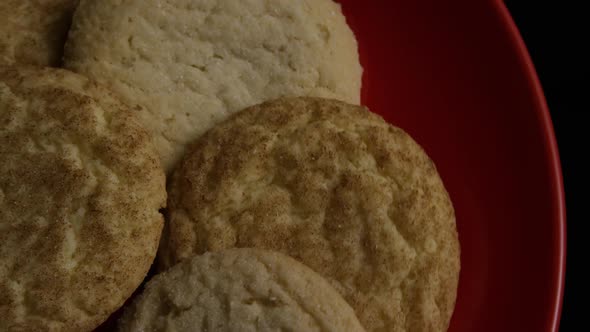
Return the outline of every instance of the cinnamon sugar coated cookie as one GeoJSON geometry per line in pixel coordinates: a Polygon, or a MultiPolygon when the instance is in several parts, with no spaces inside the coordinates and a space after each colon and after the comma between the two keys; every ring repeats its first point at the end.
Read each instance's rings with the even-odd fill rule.
{"type": "Polygon", "coordinates": [[[119,331],[168,331],[172,332],[241,331],[282,331],[303,332],[314,331],[357,332],[364,331],[351,308],[329,283],[312,270],[289,257],[278,253],[252,249],[232,249],[220,252],[209,253],[186,260],[152,279],[143,292],[125,312],[120,322],[119,331]]]}
{"type": "Polygon", "coordinates": [[[163,223],[159,209],[165,206],[165,176],[149,136],[139,124],[134,114],[109,91],[81,76],[64,70],[0,67],[0,331],[91,331],[123,304],[145,277],[155,255],[163,223]]]}
{"type": "Polygon", "coordinates": [[[79,0],[0,0],[0,65],[17,64],[26,64],[42,66],[58,66],[61,62],[64,45],[72,14],[79,0]]]}
{"type": "Polygon", "coordinates": [[[167,0],[114,0],[88,1],[82,0],[74,17],[65,51],[64,66],[70,69],[107,84],[123,97],[125,102],[142,107],[141,120],[152,135],[166,171],[170,172],[182,155],[186,145],[232,113],[251,105],[282,96],[321,96],[359,103],[362,71],[359,61],[356,41],[341,12],[340,6],[331,0],[167,0]]]}
{"type": "Polygon", "coordinates": [[[445,331],[454,308],[460,266],[458,241],[453,206],[434,165],[420,146],[407,134],[364,108],[337,101],[314,98],[292,98],[272,101],[243,110],[209,131],[189,147],[186,155],[169,183],[169,222],[161,246],[161,263],[164,268],[195,254],[235,247],[254,247],[278,251],[289,255],[306,264],[328,280],[352,306],[367,331],[445,331]]]}

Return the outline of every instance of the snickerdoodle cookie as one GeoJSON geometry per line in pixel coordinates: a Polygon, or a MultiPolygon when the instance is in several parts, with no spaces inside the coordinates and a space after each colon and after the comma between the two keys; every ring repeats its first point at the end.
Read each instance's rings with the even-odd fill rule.
{"type": "Polygon", "coordinates": [[[368,331],[444,331],[447,327],[454,308],[460,266],[458,241],[453,206],[433,163],[422,149],[409,135],[362,107],[318,98],[291,98],[268,102],[243,110],[212,129],[189,147],[169,186],[169,223],[162,242],[161,263],[164,267],[196,254],[234,247],[256,247],[283,252],[306,264],[329,280],[355,310],[362,324],[368,331]]]}
{"type": "Polygon", "coordinates": [[[185,146],[228,115],[245,107],[282,96],[315,96],[335,98],[354,103],[360,102],[361,72],[356,40],[343,15],[339,5],[330,0],[250,0],[246,1],[226,0],[112,0],[90,1],[82,0],[75,14],[65,52],[64,65],[70,69],[107,84],[123,97],[128,104],[141,106],[141,120],[152,135],[166,171],[171,171],[183,154],[185,146]]]}
{"type": "Polygon", "coordinates": [[[332,286],[314,271],[289,257],[279,253],[253,249],[229,249],[224,251],[209,253],[186,260],[152,279],[143,292],[126,311],[120,323],[119,331],[168,331],[172,332],[241,331],[280,331],[305,332],[310,331],[359,332],[364,331],[352,309],[332,286]]]}
{"type": "Polygon", "coordinates": [[[23,64],[43,66],[58,66],[61,62],[65,40],[73,12],[79,0],[0,0],[0,65],[17,64],[23,64]]]}
{"type": "Polygon", "coordinates": [[[0,66],[0,331],[91,331],[123,304],[145,277],[155,255],[164,220],[158,210],[166,204],[165,176],[148,134],[140,125],[134,114],[110,92],[84,77],[64,70],[5,67],[0,66]]]}

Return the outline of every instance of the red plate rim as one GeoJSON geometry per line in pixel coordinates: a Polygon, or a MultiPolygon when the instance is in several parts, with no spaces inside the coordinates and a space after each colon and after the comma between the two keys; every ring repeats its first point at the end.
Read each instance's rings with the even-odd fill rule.
{"type": "Polygon", "coordinates": [[[554,253],[557,263],[557,270],[553,277],[554,291],[551,311],[553,316],[549,318],[550,331],[558,332],[562,308],[565,273],[566,255],[566,220],[565,197],[562,172],[557,143],[551,117],[542,87],[533,63],[524,41],[508,9],[503,0],[496,0],[492,2],[510,35],[511,42],[515,47],[519,60],[526,71],[528,84],[534,96],[535,107],[543,125],[546,152],[550,158],[550,167],[551,175],[550,182],[555,210],[553,218],[555,222],[554,229],[554,240],[559,250],[554,253]]]}

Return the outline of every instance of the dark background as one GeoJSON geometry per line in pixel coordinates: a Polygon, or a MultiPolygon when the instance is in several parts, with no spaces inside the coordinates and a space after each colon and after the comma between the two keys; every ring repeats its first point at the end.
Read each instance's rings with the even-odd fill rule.
{"type": "Polygon", "coordinates": [[[581,5],[584,1],[539,1],[505,0],[507,5],[518,27],[530,53],[543,87],[552,116],[561,157],[566,195],[567,223],[567,249],[565,295],[560,331],[577,331],[588,330],[589,312],[583,312],[590,308],[587,304],[587,294],[585,286],[589,277],[584,265],[589,261],[586,255],[590,246],[590,239],[583,228],[590,217],[583,213],[584,207],[589,206],[587,179],[582,177],[584,172],[590,170],[588,161],[590,124],[587,120],[590,109],[590,105],[584,97],[590,96],[590,72],[589,68],[590,56],[584,49],[590,47],[590,26],[586,11],[582,10],[581,5]]]}

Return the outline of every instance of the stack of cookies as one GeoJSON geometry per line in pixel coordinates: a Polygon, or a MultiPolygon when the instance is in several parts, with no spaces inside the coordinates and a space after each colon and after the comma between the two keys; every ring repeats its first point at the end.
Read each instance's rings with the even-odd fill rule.
{"type": "Polygon", "coordinates": [[[453,206],[432,161],[410,136],[360,105],[361,73],[356,40],[339,6],[331,0],[3,0],[0,7],[0,55],[0,331],[92,331],[120,308],[124,311],[115,328],[122,331],[446,331],[454,308],[459,272],[459,250],[453,206]]]}

